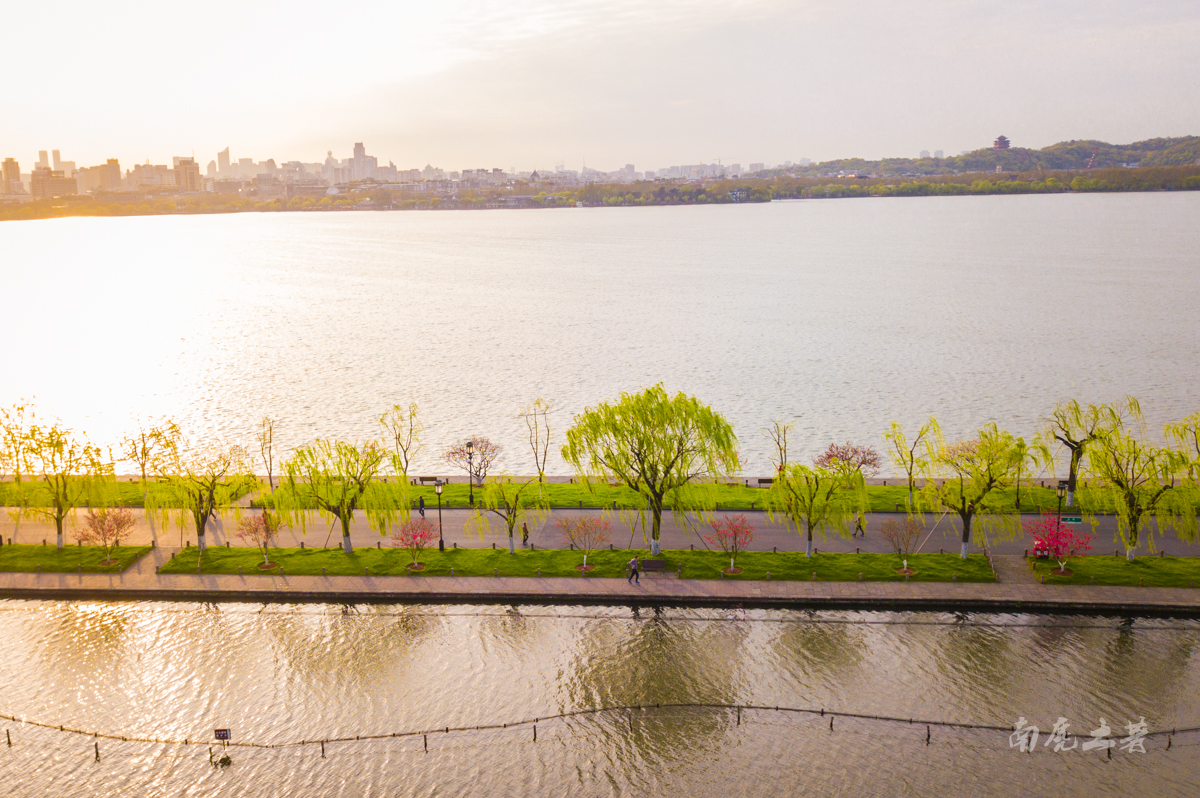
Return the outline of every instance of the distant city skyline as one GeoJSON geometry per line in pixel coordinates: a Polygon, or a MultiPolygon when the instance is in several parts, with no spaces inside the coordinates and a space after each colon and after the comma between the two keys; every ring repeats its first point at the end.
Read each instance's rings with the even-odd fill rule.
{"type": "Polygon", "coordinates": [[[650,6],[630,0],[516,0],[502,5],[463,0],[429,4],[348,1],[329,14],[323,6],[297,5],[281,15],[278,6],[253,0],[152,4],[145,0],[121,0],[103,7],[67,0],[54,6],[54,59],[45,50],[46,9],[29,4],[6,9],[6,56],[10,66],[0,151],[24,159],[55,146],[78,164],[165,162],[191,153],[204,165],[226,146],[257,161],[285,158],[314,163],[360,139],[397,167],[544,169],[559,164],[610,171],[630,162],[658,169],[675,163],[821,161],[844,157],[916,156],[923,149],[953,153],[985,146],[1002,130],[1019,146],[1038,148],[1081,135],[1117,142],[1200,133],[1200,6],[1194,3],[1142,4],[1125,0],[1003,4],[925,0],[898,6],[874,0],[846,4],[823,0],[675,0],[650,6]],[[175,41],[183,30],[201,45],[192,59],[160,57],[135,42],[175,41]]]}

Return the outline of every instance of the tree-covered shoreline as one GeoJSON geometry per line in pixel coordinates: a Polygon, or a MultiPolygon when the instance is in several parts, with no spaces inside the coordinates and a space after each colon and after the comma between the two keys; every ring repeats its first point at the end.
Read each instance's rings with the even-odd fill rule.
{"type": "Polygon", "coordinates": [[[659,180],[624,183],[594,183],[570,188],[528,180],[489,189],[466,188],[439,193],[421,193],[364,184],[335,195],[264,199],[224,194],[143,196],[118,194],[61,197],[30,202],[0,204],[0,222],[72,217],[105,217],[244,213],[437,210],[467,210],[685,205],[760,203],[776,200],[887,197],[973,196],[1001,194],[1061,194],[1107,192],[1200,191],[1200,165],[1068,170],[1034,170],[1018,172],[973,172],[921,175],[838,174],[832,175],[785,174],[760,178],[717,179],[704,181],[659,180]]]}

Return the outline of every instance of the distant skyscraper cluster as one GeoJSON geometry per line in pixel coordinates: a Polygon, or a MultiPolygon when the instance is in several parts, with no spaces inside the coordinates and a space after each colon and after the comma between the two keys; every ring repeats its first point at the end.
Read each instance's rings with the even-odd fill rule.
{"type": "MultiPolygon", "coordinates": [[[[0,173],[0,193],[11,199],[35,199],[76,194],[193,194],[206,193],[237,194],[249,191],[256,197],[338,194],[341,188],[377,184],[383,187],[420,184],[432,191],[454,190],[456,186],[480,188],[520,179],[533,179],[567,186],[593,182],[626,182],[655,179],[703,180],[736,177],[766,171],[767,163],[753,163],[745,170],[741,164],[704,163],[638,171],[633,163],[609,173],[586,167],[580,171],[568,170],[560,159],[551,170],[518,171],[514,168],[472,168],[449,172],[426,163],[423,168],[398,169],[393,162],[381,166],[377,157],[368,154],[364,142],[356,142],[349,158],[338,159],[331,150],[321,163],[232,158],[229,146],[219,152],[203,171],[194,156],[175,156],[170,164],[136,164],[123,171],[116,158],[96,166],[77,168],[75,162],[61,160],[60,150],[42,151],[30,172],[22,173],[17,159],[5,158],[0,173]]],[[[809,159],[801,159],[797,165],[809,166],[809,159]]]]}

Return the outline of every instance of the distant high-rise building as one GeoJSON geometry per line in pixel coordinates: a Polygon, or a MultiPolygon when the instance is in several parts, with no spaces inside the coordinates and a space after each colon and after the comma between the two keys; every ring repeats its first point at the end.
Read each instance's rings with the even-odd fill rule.
{"type": "Polygon", "coordinates": [[[217,153],[217,169],[219,174],[224,177],[228,175],[230,164],[230,156],[228,145],[225,149],[217,153]]]}
{"type": "Polygon", "coordinates": [[[39,159],[36,165],[41,168],[50,168],[49,156],[47,151],[39,151],[39,159]]]}
{"type": "Polygon", "coordinates": [[[191,157],[176,157],[175,162],[175,184],[179,191],[190,192],[197,192],[203,190],[199,164],[191,157]]]}
{"type": "Polygon", "coordinates": [[[926,159],[930,157],[930,152],[927,150],[921,150],[919,157],[921,159],[926,159]]]}
{"type": "Polygon", "coordinates": [[[730,174],[734,176],[738,176],[742,173],[742,169],[741,164],[734,164],[730,165],[728,169],[730,174]]]}
{"type": "Polygon", "coordinates": [[[211,179],[215,179],[218,175],[217,164],[215,160],[211,160],[206,168],[206,177],[211,179]]]}
{"type": "Polygon", "coordinates": [[[798,160],[797,165],[802,167],[806,167],[811,165],[812,163],[811,159],[807,158],[802,158],[798,160]]]}
{"type": "Polygon", "coordinates": [[[38,167],[31,172],[31,194],[36,199],[73,195],[78,193],[77,181],[72,177],[66,177],[61,170],[52,170],[48,168],[38,167]]]}
{"type": "Polygon", "coordinates": [[[19,164],[14,158],[6,158],[0,166],[0,194],[10,194],[23,193],[19,164]]]}
{"type": "Polygon", "coordinates": [[[765,166],[764,163],[751,163],[748,169],[750,173],[754,173],[764,171],[765,166]]]}
{"type": "Polygon", "coordinates": [[[118,159],[108,159],[104,165],[85,168],[76,171],[75,176],[78,190],[81,194],[96,191],[112,191],[121,188],[121,172],[118,159]]]}
{"type": "Polygon", "coordinates": [[[934,158],[941,159],[944,157],[944,151],[942,150],[936,150],[934,153],[934,158]]]}
{"type": "Polygon", "coordinates": [[[61,164],[60,151],[56,149],[52,151],[53,170],[61,171],[61,164]]]}

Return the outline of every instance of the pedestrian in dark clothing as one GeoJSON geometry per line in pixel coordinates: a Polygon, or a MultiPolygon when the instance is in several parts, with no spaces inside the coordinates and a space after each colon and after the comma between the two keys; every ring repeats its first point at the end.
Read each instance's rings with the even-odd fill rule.
{"type": "Polygon", "coordinates": [[[425,501],[423,496],[420,496],[419,499],[419,508],[418,506],[420,516],[423,518],[425,517],[425,501]]]}
{"type": "Polygon", "coordinates": [[[856,526],[854,536],[860,536],[865,538],[865,529],[864,531],[862,516],[860,515],[856,522],[856,526]]]}
{"type": "Polygon", "coordinates": [[[522,523],[522,545],[527,547],[529,539],[529,532],[527,527],[527,523],[522,523]]]}
{"type": "Polygon", "coordinates": [[[635,555],[632,560],[627,564],[630,569],[630,575],[627,581],[631,583],[636,582],[640,584],[639,569],[639,558],[635,555]]]}

